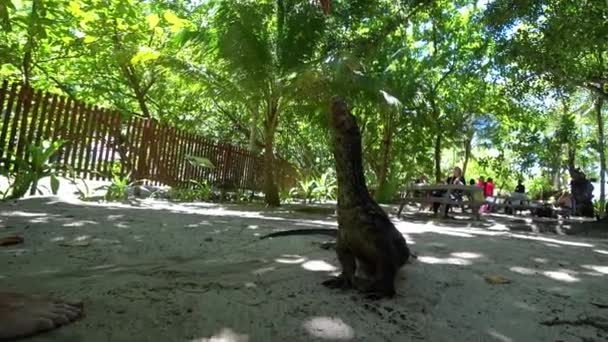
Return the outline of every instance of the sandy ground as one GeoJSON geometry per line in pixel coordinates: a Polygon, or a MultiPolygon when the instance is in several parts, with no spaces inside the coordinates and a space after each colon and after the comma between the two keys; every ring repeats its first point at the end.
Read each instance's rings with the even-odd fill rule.
{"type": "Polygon", "coordinates": [[[0,248],[0,289],[52,294],[65,298],[85,300],[86,317],[73,325],[30,339],[34,341],[291,341],[604,341],[608,339],[608,330],[586,325],[541,325],[542,321],[590,319],[607,324],[608,302],[608,240],[558,235],[537,227],[555,227],[556,223],[514,222],[499,216],[485,216],[481,224],[463,220],[439,220],[411,211],[402,219],[392,218],[419,257],[400,271],[397,282],[397,297],[388,300],[368,301],[356,293],[328,290],[319,284],[339,268],[334,252],[320,248],[323,237],[287,237],[259,241],[256,236],[276,230],[312,227],[337,227],[332,214],[293,212],[289,206],[278,210],[266,210],[256,205],[172,204],[164,201],[146,200],[131,205],[90,203],[62,197],[42,197],[0,204],[0,236],[17,233],[25,238],[25,244],[0,248]],[[511,281],[506,284],[492,284],[484,279],[488,276],[499,276],[511,281]]]}

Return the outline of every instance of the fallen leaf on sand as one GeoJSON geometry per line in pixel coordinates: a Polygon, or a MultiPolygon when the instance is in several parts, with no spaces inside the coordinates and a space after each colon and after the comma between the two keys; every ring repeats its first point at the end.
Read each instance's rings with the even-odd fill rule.
{"type": "Polygon", "coordinates": [[[0,246],[8,246],[23,243],[24,241],[23,237],[22,237],[15,235],[13,236],[11,236],[0,238],[0,246]]]}
{"type": "Polygon", "coordinates": [[[500,276],[485,276],[484,278],[487,283],[492,284],[506,284],[511,283],[511,280],[505,278],[500,276]]]}

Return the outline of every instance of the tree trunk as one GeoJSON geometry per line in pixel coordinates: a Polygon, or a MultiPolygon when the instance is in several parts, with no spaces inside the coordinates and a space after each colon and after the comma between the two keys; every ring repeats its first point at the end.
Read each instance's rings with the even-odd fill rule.
{"type": "Polygon", "coordinates": [[[381,193],[386,185],[387,178],[389,165],[390,161],[390,152],[392,144],[393,130],[393,126],[392,122],[393,118],[392,112],[387,114],[387,119],[384,126],[382,146],[381,155],[382,156],[379,176],[378,183],[378,193],[381,193]]]}
{"type": "Polygon", "coordinates": [[[567,166],[570,177],[572,177],[573,173],[574,173],[576,160],[575,154],[576,154],[575,148],[571,142],[567,146],[567,166]]]}
{"type": "Polygon", "coordinates": [[[435,143],[434,153],[435,165],[435,178],[436,182],[440,182],[442,181],[441,168],[441,145],[442,141],[441,134],[440,132],[437,132],[435,143]]]}
{"type": "Polygon", "coordinates": [[[251,112],[252,116],[251,119],[249,137],[249,144],[248,148],[251,152],[255,152],[257,148],[256,141],[257,143],[256,135],[257,129],[258,115],[258,111],[257,109],[251,112]]]}
{"type": "Polygon", "coordinates": [[[35,0],[32,2],[32,6],[28,21],[27,40],[25,46],[25,50],[22,62],[22,77],[24,85],[29,86],[31,75],[32,53],[35,47],[36,43],[36,35],[38,30],[38,26],[42,25],[38,13],[40,5],[40,0],[35,0]]]}
{"type": "Polygon", "coordinates": [[[264,163],[264,185],[265,201],[268,206],[272,207],[276,207],[280,206],[280,200],[274,174],[274,155],[273,151],[274,139],[274,135],[278,120],[278,111],[277,113],[278,105],[278,100],[274,99],[270,99],[268,102],[266,121],[264,127],[265,140],[264,163]]]}
{"type": "Polygon", "coordinates": [[[600,205],[600,213],[604,214],[605,192],[605,184],[606,162],[605,152],[604,133],[604,123],[602,114],[602,110],[604,102],[604,98],[602,96],[598,96],[596,103],[596,111],[598,130],[598,146],[600,161],[600,203],[603,205],[600,205]]]}
{"type": "Polygon", "coordinates": [[[466,173],[470,157],[471,157],[471,153],[473,136],[471,133],[471,137],[470,135],[465,142],[465,147],[464,145],[465,150],[465,154],[464,159],[462,170],[463,177],[466,177],[466,173]]]}

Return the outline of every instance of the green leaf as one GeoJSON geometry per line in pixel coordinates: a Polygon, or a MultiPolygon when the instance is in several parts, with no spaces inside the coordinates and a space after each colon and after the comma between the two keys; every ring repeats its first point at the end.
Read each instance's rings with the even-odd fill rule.
{"type": "Polygon", "coordinates": [[[55,175],[51,175],[50,180],[52,193],[55,195],[57,194],[60,184],[59,180],[55,175]]]}
{"type": "Polygon", "coordinates": [[[148,22],[150,29],[154,29],[158,24],[160,20],[159,16],[156,14],[151,14],[147,16],[146,19],[148,22]]]}
{"type": "Polygon", "coordinates": [[[138,52],[131,58],[131,63],[135,65],[139,64],[143,64],[150,61],[158,59],[161,55],[156,51],[148,47],[140,47],[138,52]]]}

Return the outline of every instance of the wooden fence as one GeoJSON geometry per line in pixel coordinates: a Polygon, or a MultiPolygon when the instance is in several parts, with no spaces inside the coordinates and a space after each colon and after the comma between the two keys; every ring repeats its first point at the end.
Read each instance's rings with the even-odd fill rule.
{"type": "MultiPolygon", "coordinates": [[[[111,179],[113,170],[119,170],[122,175],[130,172],[133,179],[148,179],[151,183],[174,186],[187,184],[191,180],[207,180],[211,185],[227,189],[239,189],[262,190],[264,165],[262,158],[238,146],[212,141],[194,134],[178,130],[168,125],[159,123],[154,120],[135,117],[124,118],[119,112],[104,109],[65,97],[38,90],[16,83],[10,84],[5,80],[0,87],[0,167],[18,168],[18,161],[27,158],[29,143],[39,144],[44,140],[56,141],[60,139],[67,142],[54,158],[73,169],[81,178],[98,179],[111,179]],[[206,157],[216,166],[211,169],[191,165],[186,159],[187,155],[206,157]]],[[[296,177],[296,169],[284,160],[275,160],[274,166],[279,188],[292,187],[296,177]]]]}

